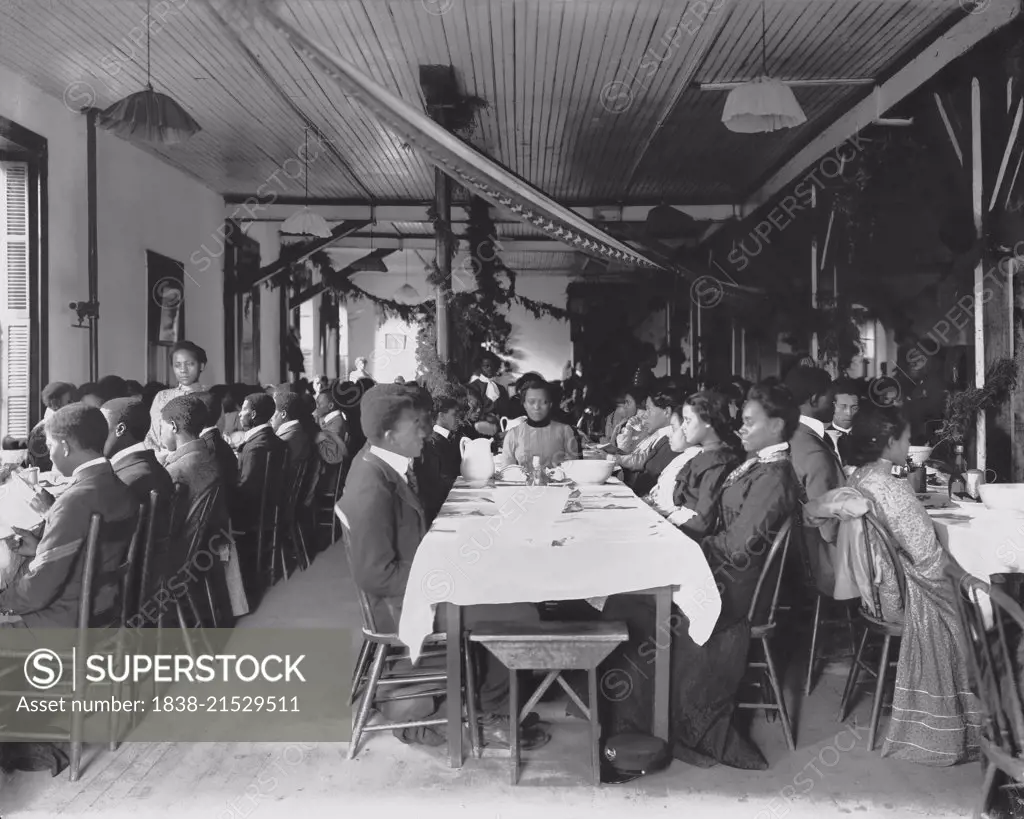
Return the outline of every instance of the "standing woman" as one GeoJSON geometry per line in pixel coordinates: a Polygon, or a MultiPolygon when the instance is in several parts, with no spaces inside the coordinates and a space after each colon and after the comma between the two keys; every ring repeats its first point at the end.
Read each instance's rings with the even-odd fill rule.
{"type": "Polygon", "coordinates": [[[573,428],[551,418],[554,407],[551,387],[546,381],[538,380],[527,383],[522,396],[527,421],[508,430],[505,435],[503,446],[503,455],[506,463],[530,467],[534,457],[539,457],[542,467],[555,466],[564,460],[579,458],[579,448],[573,428]]]}
{"type": "Polygon", "coordinates": [[[156,450],[162,449],[160,430],[162,409],[174,398],[186,394],[207,392],[207,388],[200,383],[199,379],[207,363],[207,356],[204,349],[189,341],[183,341],[176,344],[172,351],[172,366],[178,383],[176,387],[162,390],[155,396],[150,410],[151,420],[151,428],[145,442],[148,448],[156,450]]]}

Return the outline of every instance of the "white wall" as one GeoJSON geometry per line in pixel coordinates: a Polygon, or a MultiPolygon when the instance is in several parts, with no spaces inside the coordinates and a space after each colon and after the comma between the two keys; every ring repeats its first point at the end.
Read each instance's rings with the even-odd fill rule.
{"type": "MultiPolygon", "coordinates": [[[[97,129],[99,302],[99,375],[114,373],[144,382],[147,363],[146,319],[149,299],[145,251],[151,250],[186,264],[185,321],[187,337],[207,350],[210,362],[203,379],[208,385],[223,380],[222,260],[218,255],[208,264],[191,262],[194,253],[201,260],[203,244],[212,252],[219,248],[218,229],[223,222],[222,198],[203,185],[130,144],[97,129]]],[[[48,139],[49,263],[49,380],[88,381],[88,331],[71,327],[75,316],[68,303],[88,299],[88,244],[86,118],[0,66],[0,114],[48,139]]]]}

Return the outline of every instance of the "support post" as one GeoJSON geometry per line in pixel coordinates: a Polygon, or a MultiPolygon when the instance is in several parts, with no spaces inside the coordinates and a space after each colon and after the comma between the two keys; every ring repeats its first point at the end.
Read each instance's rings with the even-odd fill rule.
{"type": "Polygon", "coordinates": [[[95,383],[99,377],[98,316],[98,235],[97,192],[97,163],[96,122],[98,110],[92,107],[87,113],[87,218],[88,240],[88,298],[93,307],[88,320],[89,348],[89,380],[95,383]]]}
{"type": "MultiPolygon", "coordinates": [[[[435,295],[436,303],[437,352],[442,363],[447,363],[449,359],[449,323],[445,288],[437,286],[435,295]]],[[[442,170],[435,168],[435,206],[438,218],[446,224],[450,224],[451,206],[451,193],[450,180],[442,170]]],[[[451,254],[446,233],[438,232],[436,236],[436,263],[441,275],[451,288],[451,254]]]]}
{"type": "Polygon", "coordinates": [[[730,322],[730,342],[731,346],[730,369],[730,373],[734,375],[737,373],[736,367],[737,365],[737,332],[736,323],[733,318],[730,322]]]}
{"type": "Polygon", "coordinates": [[[745,328],[741,326],[740,331],[740,375],[745,379],[747,379],[746,348],[746,341],[745,328]]]}
{"type": "MultiPolygon", "coordinates": [[[[982,209],[983,183],[981,116],[981,90],[979,78],[973,77],[971,87],[972,178],[972,206],[976,233],[979,238],[983,236],[983,213],[982,209]]],[[[984,259],[982,255],[977,262],[974,272],[974,306],[975,386],[980,388],[985,386],[985,373],[984,305],[981,298],[984,291],[984,259]]],[[[978,413],[976,425],[976,465],[978,469],[986,469],[986,422],[985,413],[978,413]]]]}
{"type": "MultiPolygon", "coordinates": [[[[811,224],[811,245],[810,250],[811,272],[811,308],[816,309],[818,305],[817,295],[818,283],[818,248],[816,226],[812,215],[811,224]]],[[[817,364],[819,359],[819,342],[817,332],[811,335],[810,350],[811,359],[817,364]]],[[[817,196],[816,189],[812,186],[811,193],[811,203],[812,213],[816,212],[817,204],[817,196]]]]}

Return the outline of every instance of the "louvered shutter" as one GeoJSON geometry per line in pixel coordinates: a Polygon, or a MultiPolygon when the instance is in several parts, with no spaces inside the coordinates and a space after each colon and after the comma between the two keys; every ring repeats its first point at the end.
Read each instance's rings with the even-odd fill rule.
{"type": "Polygon", "coordinates": [[[3,277],[3,286],[0,290],[0,321],[2,360],[0,407],[0,430],[4,434],[24,439],[29,434],[29,384],[31,363],[29,297],[29,252],[28,165],[20,162],[0,162],[0,267],[3,277]]]}

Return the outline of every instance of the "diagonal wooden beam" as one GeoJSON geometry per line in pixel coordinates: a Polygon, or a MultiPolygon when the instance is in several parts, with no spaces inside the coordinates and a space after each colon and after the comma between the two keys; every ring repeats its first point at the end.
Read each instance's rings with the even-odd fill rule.
{"type": "Polygon", "coordinates": [[[351,220],[343,222],[332,229],[330,237],[315,240],[305,245],[300,255],[281,258],[257,271],[253,276],[246,280],[240,280],[235,288],[240,292],[254,288],[283,271],[288,266],[295,263],[304,261],[315,253],[347,237],[370,224],[369,220],[351,220]]]}
{"type": "MultiPolygon", "coordinates": [[[[395,252],[395,249],[378,249],[364,256],[338,271],[334,275],[341,275],[359,272],[359,264],[371,258],[382,259],[395,252]]],[[[327,288],[326,284],[321,281],[301,293],[289,302],[292,309],[324,293],[327,288]]]]}
{"type": "Polygon", "coordinates": [[[963,153],[961,148],[955,131],[945,108],[942,98],[938,92],[934,92],[933,97],[939,114],[944,125],[954,151],[962,168],[964,163],[963,153]]]}

